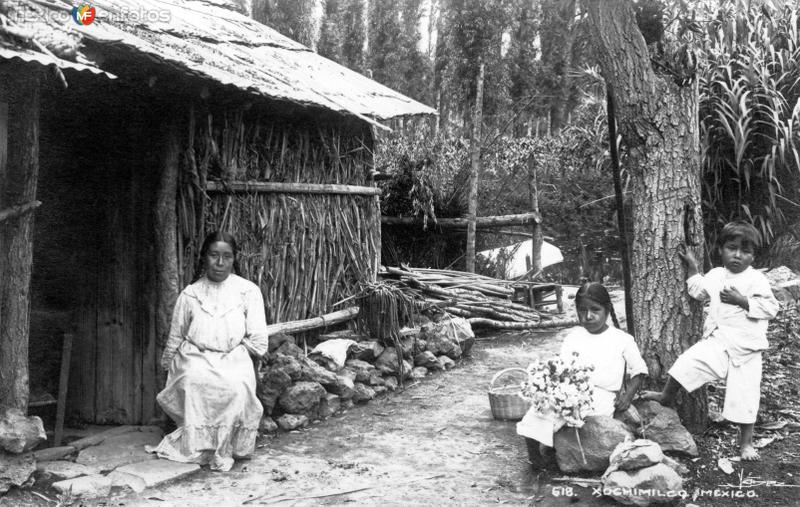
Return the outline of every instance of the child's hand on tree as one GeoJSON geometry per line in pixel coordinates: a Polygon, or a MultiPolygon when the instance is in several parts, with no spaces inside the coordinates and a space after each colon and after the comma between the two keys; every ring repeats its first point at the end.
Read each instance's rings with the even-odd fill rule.
{"type": "Polygon", "coordinates": [[[679,257],[687,268],[688,276],[693,276],[699,272],[698,263],[695,257],[691,251],[686,249],[686,247],[682,245],[683,246],[679,247],[678,254],[679,257]]]}
{"type": "Polygon", "coordinates": [[[736,288],[730,287],[725,287],[720,293],[720,300],[724,303],[739,306],[746,310],[749,310],[749,304],[747,298],[740,293],[736,288]]]}

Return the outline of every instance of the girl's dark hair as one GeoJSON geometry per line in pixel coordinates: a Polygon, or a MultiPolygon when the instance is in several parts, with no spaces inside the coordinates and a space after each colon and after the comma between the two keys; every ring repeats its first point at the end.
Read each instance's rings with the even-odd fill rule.
{"type": "Polygon", "coordinates": [[[615,327],[620,328],[620,326],[609,294],[606,288],[599,282],[589,282],[583,284],[576,293],[575,298],[576,307],[581,300],[589,299],[604,306],[610,314],[615,327]]]}
{"type": "Polygon", "coordinates": [[[224,242],[230,245],[234,254],[233,273],[239,275],[239,268],[238,264],[239,254],[238,246],[235,238],[230,234],[220,230],[216,230],[207,235],[203,242],[200,250],[199,257],[195,274],[195,279],[199,279],[202,275],[204,268],[205,259],[209,249],[212,244],[218,242],[224,242]]]}

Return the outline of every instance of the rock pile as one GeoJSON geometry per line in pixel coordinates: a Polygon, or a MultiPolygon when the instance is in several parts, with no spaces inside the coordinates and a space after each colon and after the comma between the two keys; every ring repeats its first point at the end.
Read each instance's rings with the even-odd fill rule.
{"type": "Polygon", "coordinates": [[[769,281],[774,295],[783,305],[796,305],[800,300],[800,275],[784,265],[765,272],[765,275],[769,281]]]}
{"type": "Polygon", "coordinates": [[[653,401],[641,401],[634,404],[635,410],[629,410],[621,420],[605,416],[593,416],[587,417],[582,428],[564,427],[554,435],[555,456],[559,468],[565,473],[605,471],[601,480],[603,494],[611,497],[623,504],[643,505],[674,502],[683,492],[683,481],[680,475],[688,473],[688,469],[678,461],[664,454],[670,452],[696,457],[698,453],[693,437],[680,422],[676,412],[653,401]],[[633,440],[634,435],[642,438],[633,440]]]}
{"type": "Polygon", "coordinates": [[[404,329],[400,350],[383,345],[367,336],[351,331],[342,331],[321,335],[319,344],[307,354],[294,343],[294,339],[285,335],[270,336],[270,351],[261,364],[258,371],[258,396],[262,403],[265,415],[261,425],[262,431],[274,431],[278,428],[288,431],[308,425],[312,421],[326,418],[357,403],[365,403],[383,393],[396,390],[399,385],[398,377],[405,381],[423,378],[432,371],[451,369],[455,365],[455,361],[470,351],[475,339],[469,324],[464,318],[445,316],[437,322],[427,322],[419,329],[404,329]]]}
{"type": "Polygon", "coordinates": [[[658,443],[648,440],[623,441],[614,450],[610,458],[610,464],[602,478],[603,493],[624,504],[645,506],[655,503],[672,503],[683,493],[683,481],[678,472],[686,469],[681,464],[665,456],[658,443]]]}
{"type": "Polygon", "coordinates": [[[0,475],[0,494],[4,494],[13,486],[20,486],[28,481],[36,469],[36,465],[31,450],[46,439],[46,435],[41,418],[35,416],[27,417],[21,410],[10,408],[4,412],[0,422],[0,475]]]}

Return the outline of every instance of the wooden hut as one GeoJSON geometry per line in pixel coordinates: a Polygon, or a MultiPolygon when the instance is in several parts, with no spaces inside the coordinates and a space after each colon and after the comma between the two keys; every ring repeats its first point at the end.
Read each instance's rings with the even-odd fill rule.
{"type": "Polygon", "coordinates": [[[240,273],[261,285],[269,323],[306,318],[333,310],[334,304],[350,295],[358,281],[375,277],[380,247],[380,216],[377,190],[371,180],[373,129],[382,127],[379,120],[434,111],[327,59],[218,2],[191,1],[105,0],[93,3],[95,19],[82,25],[65,6],[40,0],[0,2],[0,13],[8,22],[0,27],[0,382],[0,403],[25,408],[28,402],[26,367],[30,347],[32,388],[54,393],[63,333],[74,335],[67,414],[96,423],[141,423],[155,416],[159,353],[177,293],[195,277],[198,243],[209,229],[233,230],[241,243],[240,273]]]}

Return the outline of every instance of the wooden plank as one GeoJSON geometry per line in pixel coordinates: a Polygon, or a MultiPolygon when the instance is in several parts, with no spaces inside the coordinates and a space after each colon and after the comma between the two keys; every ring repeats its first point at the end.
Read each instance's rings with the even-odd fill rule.
{"type": "Polygon", "coordinates": [[[16,206],[12,206],[6,209],[0,211],[0,222],[21,216],[34,210],[42,204],[41,201],[36,200],[31,202],[16,206]]]}
{"type": "Polygon", "coordinates": [[[73,338],[72,333],[65,333],[63,337],[62,355],[61,360],[58,398],[57,403],[57,409],[54,436],[54,445],[57,447],[61,445],[65,415],[66,401],[70,369],[73,338]]]}
{"type": "Polygon", "coordinates": [[[373,196],[381,194],[381,189],[376,187],[334,184],[293,183],[289,182],[259,182],[249,181],[247,182],[231,182],[227,183],[213,182],[208,182],[205,189],[209,192],[220,193],[293,193],[316,194],[340,194],[373,196]]]}

